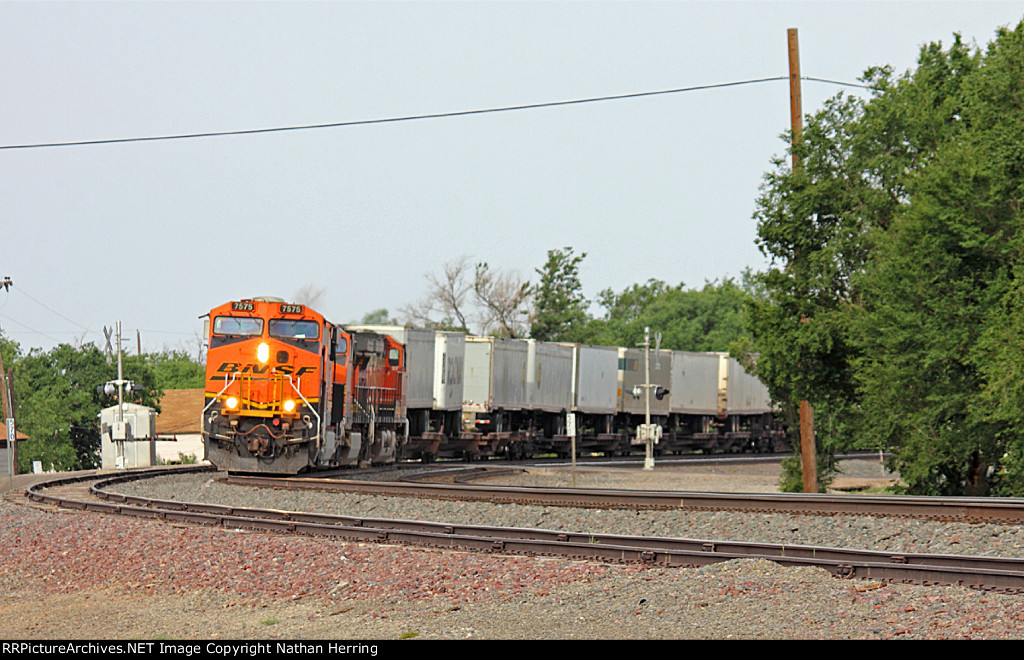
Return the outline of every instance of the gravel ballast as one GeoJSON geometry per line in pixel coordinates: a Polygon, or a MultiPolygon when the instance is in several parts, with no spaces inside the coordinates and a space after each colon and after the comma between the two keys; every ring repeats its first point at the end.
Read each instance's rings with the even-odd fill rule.
{"type": "MultiPolygon", "coordinates": [[[[1024,638],[1024,597],[979,592],[956,587],[931,587],[836,579],[822,569],[795,569],[760,560],[731,561],[698,569],[662,569],[419,549],[183,526],[83,512],[55,512],[4,501],[0,506],[0,533],[8,559],[0,565],[0,639],[275,639],[727,639],[1024,638]]],[[[703,512],[635,512],[448,502],[420,499],[245,488],[219,484],[210,474],[173,476],[118,486],[117,490],[161,498],[357,515],[583,531],[852,547],[900,551],[1021,556],[1024,537],[1018,527],[938,523],[843,516],[790,516],[703,512]]],[[[692,481],[661,467],[655,472],[685,491],[692,481]]],[[[548,470],[532,474],[537,481],[565,479],[566,472],[548,470]]],[[[736,483],[737,475],[700,473],[736,483]]],[[[611,478],[579,472],[578,480],[611,478]]],[[[651,488],[650,473],[637,478],[651,488]]]]}

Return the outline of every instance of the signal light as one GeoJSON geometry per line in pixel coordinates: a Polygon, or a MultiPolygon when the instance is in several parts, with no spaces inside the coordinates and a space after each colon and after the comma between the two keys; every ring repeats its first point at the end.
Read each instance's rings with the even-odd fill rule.
{"type": "Polygon", "coordinates": [[[270,348],[267,343],[263,342],[258,345],[257,352],[257,358],[261,364],[265,364],[269,361],[270,353],[270,348]]]}
{"type": "Polygon", "coordinates": [[[296,404],[294,400],[285,400],[283,406],[284,411],[290,413],[295,410],[296,404]]]}
{"type": "Polygon", "coordinates": [[[239,402],[237,398],[233,396],[226,398],[225,402],[226,408],[233,409],[237,408],[239,402]]]}
{"type": "Polygon", "coordinates": [[[660,386],[656,388],[655,396],[658,400],[662,400],[665,395],[669,394],[669,390],[660,386]]]}

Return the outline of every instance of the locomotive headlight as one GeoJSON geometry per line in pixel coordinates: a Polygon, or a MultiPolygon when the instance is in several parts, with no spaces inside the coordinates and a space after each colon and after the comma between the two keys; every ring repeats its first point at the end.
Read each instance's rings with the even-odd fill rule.
{"type": "Polygon", "coordinates": [[[230,396],[225,401],[226,408],[233,409],[237,408],[239,402],[236,397],[230,396]]]}
{"type": "Polygon", "coordinates": [[[270,346],[266,343],[259,343],[257,351],[257,358],[261,364],[265,364],[269,361],[270,351],[270,346]]]}
{"type": "Polygon", "coordinates": [[[294,400],[285,400],[283,406],[284,411],[290,413],[295,410],[296,404],[294,400]]]}

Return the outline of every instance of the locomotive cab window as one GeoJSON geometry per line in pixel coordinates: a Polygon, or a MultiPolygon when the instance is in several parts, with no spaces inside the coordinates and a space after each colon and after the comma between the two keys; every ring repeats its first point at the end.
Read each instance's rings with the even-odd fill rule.
{"type": "Polygon", "coordinates": [[[347,338],[342,336],[343,337],[338,337],[335,348],[335,356],[343,359],[348,350],[348,342],[347,338]]]}
{"type": "Polygon", "coordinates": [[[388,361],[391,366],[399,366],[399,349],[393,348],[388,351],[388,361]]]}
{"type": "Polygon", "coordinates": [[[246,317],[226,317],[223,316],[214,318],[213,333],[217,335],[252,336],[261,336],[263,329],[263,320],[258,318],[246,317]]]}
{"type": "Polygon", "coordinates": [[[287,339],[294,339],[315,340],[319,338],[319,325],[316,321],[308,320],[276,319],[272,319],[269,323],[269,333],[271,337],[287,339]]]}

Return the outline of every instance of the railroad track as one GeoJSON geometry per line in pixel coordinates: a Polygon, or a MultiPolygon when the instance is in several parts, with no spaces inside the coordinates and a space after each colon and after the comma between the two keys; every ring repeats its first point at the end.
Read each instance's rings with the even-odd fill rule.
{"type": "MultiPolygon", "coordinates": [[[[150,499],[111,492],[105,488],[124,481],[195,471],[213,471],[210,467],[144,471],[112,476],[85,475],[37,484],[25,492],[30,500],[63,508],[241,530],[327,537],[350,541],[402,544],[442,549],[563,558],[667,567],[697,567],[738,558],[762,558],[787,566],[817,566],[830,571],[835,577],[930,585],[955,585],[1010,594],[1024,594],[1024,559],[897,553],[820,547],[562,532],[548,530],[379,519],[150,499]]],[[[469,498],[473,487],[459,484],[421,484],[341,481],[340,489],[396,494],[396,490],[429,496],[469,498]]],[[[503,497],[520,498],[524,490],[541,497],[552,497],[551,489],[521,489],[504,487],[487,489],[503,497]]],[[[326,480],[291,479],[272,481],[273,487],[327,487],[326,480]]],[[[574,491],[569,496],[604,501],[607,492],[574,491]]],[[[649,507],[652,494],[613,490],[614,494],[639,495],[639,507],[649,507]]],[[[676,506],[688,506],[689,494],[674,493],[676,506]]],[[[668,506],[668,500],[662,500],[658,507],[668,506]]]]}
{"type": "Polygon", "coordinates": [[[222,480],[240,486],[306,489],[457,500],[470,500],[500,503],[595,508],[623,508],[655,510],[682,509],[791,514],[884,516],[967,523],[1024,524],[1024,499],[1004,498],[987,498],[809,494],[781,493],[711,493],[697,492],[555,488],[479,485],[478,480],[516,471],[520,468],[476,468],[442,470],[403,477],[398,481],[379,482],[317,477],[276,477],[229,475],[222,480]]]}

